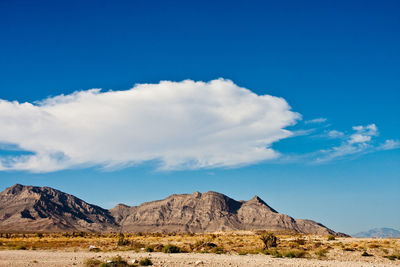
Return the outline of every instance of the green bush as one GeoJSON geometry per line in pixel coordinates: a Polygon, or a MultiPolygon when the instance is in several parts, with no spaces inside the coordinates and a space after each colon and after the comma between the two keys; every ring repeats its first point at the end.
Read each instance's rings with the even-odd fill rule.
{"type": "Polygon", "coordinates": [[[118,246],[126,246],[130,244],[131,242],[129,240],[125,239],[124,233],[123,235],[122,232],[119,236],[118,242],[118,246]]]}
{"type": "Polygon", "coordinates": [[[268,249],[273,247],[277,247],[277,237],[272,233],[269,232],[260,236],[261,241],[264,243],[264,249],[268,249]]]}
{"type": "Polygon", "coordinates": [[[219,247],[213,247],[210,251],[211,253],[220,254],[224,254],[225,252],[225,250],[223,248],[219,247]]]}
{"type": "Polygon", "coordinates": [[[329,241],[335,240],[336,239],[334,235],[329,235],[327,239],[329,241]]]}
{"type": "Polygon", "coordinates": [[[325,249],[321,249],[317,251],[316,250],[315,255],[316,255],[321,258],[326,257],[326,253],[329,252],[325,249]]]}
{"type": "Polygon", "coordinates": [[[153,265],[152,261],[148,258],[143,258],[145,259],[141,259],[139,262],[139,265],[142,266],[148,266],[153,265]]]}
{"type": "Polygon", "coordinates": [[[154,248],[151,246],[146,246],[145,249],[146,252],[154,252],[154,248]]]}
{"type": "Polygon", "coordinates": [[[267,255],[270,255],[276,258],[282,258],[282,254],[277,250],[275,249],[273,250],[266,250],[263,252],[267,255]]]}
{"type": "Polygon", "coordinates": [[[91,267],[96,267],[101,266],[101,265],[103,262],[99,260],[91,258],[92,259],[89,259],[85,260],[84,264],[86,265],[84,266],[91,267]]]}
{"type": "Polygon", "coordinates": [[[174,245],[169,244],[167,245],[162,248],[162,252],[167,253],[180,253],[181,251],[182,250],[178,247],[174,245]]]}
{"type": "Polygon", "coordinates": [[[305,245],[306,244],[306,240],[302,238],[298,238],[293,241],[299,245],[305,245]]]}
{"type": "Polygon", "coordinates": [[[283,254],[284,257],[291,258],[302,258],[307,254],[303,251],[299,250],[292,250],[288,251],[284,253],[283,254]]]}

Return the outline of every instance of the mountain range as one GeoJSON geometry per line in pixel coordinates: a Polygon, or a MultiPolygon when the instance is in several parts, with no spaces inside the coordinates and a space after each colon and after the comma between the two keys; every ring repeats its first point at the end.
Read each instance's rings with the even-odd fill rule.
{"type": "Polygon", "coordinates": [[[192,194],[174,194],[162,200],[147,202],[137,206],[128,206],[121,203],[109,210],[88,203],[74,196],[49,187],[26,186],[17,184],[0,192],[0,231],[17,232],[56,232],[79,231],[102,232],[204,232],[247,230],[263,230],[325,235],[345,235],[336,232],[313,220],[296,219],[284,214],[279,213],[256,196],[247,201],[236,201],[223,194],[211,191],[203,193],[196,192],[192,194]]]}
{"type": "Polygon", "coordinates": [[[352,235],[353,237],[370,238],[400,238],[400,231],[397,230],[392,228],[375,228],[364,232],[362,232],[352,235]]]}

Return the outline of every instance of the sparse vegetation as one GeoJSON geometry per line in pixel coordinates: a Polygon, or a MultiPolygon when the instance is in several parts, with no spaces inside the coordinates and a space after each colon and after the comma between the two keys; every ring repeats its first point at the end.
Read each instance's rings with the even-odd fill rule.
{"type": "Polygon", "coordinates": [[[169,244],[167,245],[162,248],[162,252],[167,253],[180,253],[181,251],[182,250],[178,247],[174,245],[169,244]]]}
{"type": "Polygon", "coordinates": [[[221,247],[214,247],[209,251],[216,254],[221,254],[225,253],[225,250],[221,247]]]}
{"type": "MultiPolygon", "coordinates": [[[[103,252],[116,251],[125,251],[129,250],[136,251],[174,253],[191,252],[220,254],[225,253],[232,253],[242,255],[262,253],[273,257],[298,258],[302,257],[318,259],[335,259],[349,257],[356,257],[360,260],[368,261],[369,256],[363,253],[373,255],[375,260],[388,261],[400,260],[400,239],[357,239],[336,237],[336,242],[327,241],[327,237],[317,236],[262,233],[258,234],[247,232],[240,232],[205,234],[195,234],[175,233],[171,234],[161,233],[127,233],[123,234],[115,233],[85,233],[78,232],[74,233],[31,233],[2,233],[0,239],[0,250],[8,250],[50,250],[91,251],[95,248],[103,252]]],[[[96,258],[88,262],[88,266],[111,266],[105,261],[96,258]]]]}
{"type": "Polygon", "coordinates": [[[131,242],[130,241],[126,239],[124,234],[120,233],[118,241],[118,246],[126,246],[131,244],[131,242]]]}
{"type": "Polygon", "coordinates": [[[266,250],[263,252],[267,255],[270,255],[277,258],[282,258],[282,255],[278,250],[274,249],[272,250],[266,250]]]}
{"type": "Polygon", "coordinates": [[[91,267],[96,267],[100,266],[103,262],[97,259],[89,258],[91,259],[86,259],[84,263],[86,265],[84,266],[91,267]]]}
{"type": "Polygon", "coordinates": [[[326,257],[326,255],[328,251],[327,249],[320,249],[316,251],[315,250],[315,255],[319,257],[317,258],[322,258],[326,257]]]}
{"type": "Polygon", "coordinates": [[[290,258],[301,258],[305,257],[306,253],[305,251],[301,250],[290,250],[283,253],[284,258],[285,257],[290,258]]]}
{"type": "Polygon", "coordinates": [[[335,239],[337,238],[333,235],[329,235],[327,239],[329,241],[337,240],[335,239]]]}
{"type": "Polygon", "coordinates": [[[146,246],[145,249],[146,252],[154,252],[154,248],[151,246],[146,246]]]}
{"type": "MultiPolygon", "coordinates": [[[[113,258],[112,259],[105,262],[97,259],[92,258],[85,260],[84,264],[88,267],[135,267],[139,265],[133,264],[128,264],[128,262],[120,256],[117,256],[113,258]]],[[[150,262],[151,264],[145,265],[141,265],[144,266],[152,265],[152,264],[150,260],[150,262]]]]}
{"type": "Polygon", "coordinates": [[[396,260],[396,259],[400,260],[400,255],[390,255],[386,256],[383,256],[386,258],[390,260],[396,260]]]}

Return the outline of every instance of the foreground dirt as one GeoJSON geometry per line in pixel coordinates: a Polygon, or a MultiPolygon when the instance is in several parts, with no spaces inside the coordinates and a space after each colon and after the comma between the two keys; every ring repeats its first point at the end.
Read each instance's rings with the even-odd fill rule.
{"type": "Polygon", "coordinates": [[[234,255],[224,254],[220,255],[216,254],[186,253],[171,254],[159,253],[143,253],[145,252],[136,253],[131,251],[109,252],[86,252],[80,251],[76,252],[60,251],[31,251],[9,250],[4,250],[0,252],[0,266],[31,266],[35,267],[46,266],[84,266],[85,260],[92,258],[104,260],[114,257],[118,255],[128,260],[129,263],[142,258],[149,258],[153,261],[153,266],[166,266],[170,267],[177,266],[264,266],[317,266],[321,267],[336,266],[356,267],[360,266],[373,266],[377,267],[390,266],[400,266],[400,261],[387,261],[383,262],[378,259],[371,258],[366,261],[348,261],[308,259],[300,259],[274,258],[270,256],[258,254],[259,255],[234,255]]]}

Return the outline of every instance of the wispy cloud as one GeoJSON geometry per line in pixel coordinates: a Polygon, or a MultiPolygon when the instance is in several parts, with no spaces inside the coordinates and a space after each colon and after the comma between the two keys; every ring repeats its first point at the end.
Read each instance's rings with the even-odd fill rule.
{"type": "Polygon", "coordinates": [[[336,130],[331,130],[327,132],[326,135],[327,137],[332,138],[340,138],[344,136],[344,133],[336,130]]]}
{"type": "Polygon", "coordinates": [[[340,131],[333,130],[329,131],[327,135],[328,137],[337,138],[343,138],[341,145],[332,147],[332,148],[320,150],[320,151],[312,155],[316,158],[312,161],[315,163],[321,163],[343,158],[347,156],[354,155],[369,153],[380,150],[386,150],[395,149],[400,147],[400,143],[398,141],[390,140],[386,140],[385,143],[376,145],[373,141],[373,138],[378,136],[379,134],[377,126],[374,124],[370,124],[365,126],[356,126],[352,127],[354,133],[347,135],[340,131]]]}
{"type": "Polygon", "coordinates": [[[385,143],[384,143],[379,146],[378,147],[379,150],[389,150],[396,149],[400,148],[400,141],[398,140],[386,140],[385,143]]]}
{"type": "Polygon", "coordinates": [[[325,118],[317,118],[310,120],[306,120],[305,123],[308,124],[313,124],[326,122],[328,120],[325,118]]]}
{"type": "Polygon", "coordinates": [[[35,103],[23,103],[0,100],[0,142],[14,145],[33,154],[0,157],[0,170],[26,170],[34,172],[44,172],[89,166],[101,166],[105,168],[123,167],[148,161],[158,161],[161,169],[189,169],[239,166],[275,158],[280,154],[270,147],[273,143],[293,135],[286,127],[295,124],[300,117],[298,113],[292,112],[287,102],[282,98],[266,95],[257,95],[245,88],[241,88],[229,80],[220,79],[207,82],[196,82],[189,80],[178,82],[163,81],[158,84],[139,84],[130,90],[102,92],[98,89],[76,92],[72,94],[55,96],[35,103]]]}

